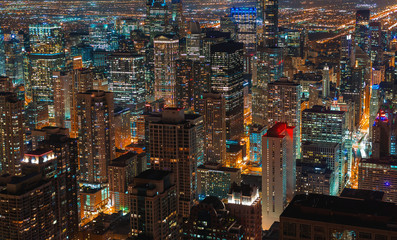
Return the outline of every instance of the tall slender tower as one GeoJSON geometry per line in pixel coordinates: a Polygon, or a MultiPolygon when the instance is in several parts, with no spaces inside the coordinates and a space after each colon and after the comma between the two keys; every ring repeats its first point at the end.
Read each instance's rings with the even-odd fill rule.
{"type": "Polygon", "coordinates": [[[176,184],[178,203],[178,213],[180,217],[185,218],[189,216],[191,208],[195,203],[197,187],[196,173],[198,163],[202,164],[203,152],[203,119],[200,115],[186,114],[180,109],[174,108],[169,108],[158,114],[154,114],[147,116],[147,128],[149,139],[149,149],[151,166],[153,169],[171,171],[174,173],[174,179],[176,184]]]}
{"type": "Polygon", "coordinates": [[[366,9],[364,10],[358,10],[356,13],[355,37],[355,41],[358,46],[366,53],[369,55],[371,50],[370,37],[369,25],[370,21],[370,10],[366,9]]]}
{"type": "Polygon", "coordinates": [[[278,38],[278,0],[262,0],[265,1],[264,6],[265,7],[264,12],[264,35],[265,45],[268,47],[273,47],[277,46],[278,38]]]}
{"type": "Polygon", "coordinates": [[[174,36],[170,35],[159,35],[154,40],[154,62],[155,84],[155,99],[157,100],[162,98],[166,101],[167,106],[172,107],[176,106],[175,89],[176,81],[176,61],[179,57],[179,39],[174,36]]]}
{"type": "Polygon", "coordinates": [[[226,108],[226,135],[227,139],[236,140],[240,140],[240,138],[244,132],[244,107],[243,84],[244,81],[243,76],[243,43],[229,42],[216,44],[211,46],[211,81],[210,83],[212,91],[218,92],[223,94],[225,98],[226,108]]]}
{"type": "Polygon", "coordinates": [[[203,116],[204,120],[204,160],[207,162],[215,162],[223,164],[226,159],[226,124],[225,120],[226,114],[225,100],[223,95],[219,93],[204,93],[202,99],[200,99],[200,106],[199,113],[203,116]]]}
{"type": "Polygon", "coordinates": [[[279,122],[285,122],[290,126],[294,126],[294,156],[298,158],[300,157],[300,136],[301,114],[301,94],[302,90],[299,84],[282,79],[282,80],[271,83],[268,85],[267,100],[267,126],[270,127],[279,122]]]}
{"type": "Polygon", "coordinates": [[[9,92],[0,92],[0,150],[1,172],[3,174],[17,175],[21,175],[21,167],[20,163],[23,157],[24,151],[24,120],[23,111],[24,105],[23,101],[18,100],[16,94],[9,92]]]}
{"type": "Polygon", "coordinates": [[[107,167],[109,163],[115,156],[114,117],[113,93],[107,92],[91,90],[77,95],[78,101],[79,137],[80,180],[80,183],[84,183],[103,184],[107,182],[107,167]]]}
{"type": "Polygon", "coordinates": [[[293,131],[294,127],[290,127],[285,123],[280,122],[272,126],[263,137],[262,144],[262,183],[263,195],[262,216],[262,225],[263,229],[269,229],[273,222],[278,220],[280,215],[290,200],[291,201],[295,190],[296,164],[296,160],[293,153],[293,131]]]}
{"type": "Polygon", "coordinates": [[[40,107],[46,108],[48,112],[47,124],[55,124],[54,96],[52,87],[53,85],[53,71],[59,71],[64,67],[65,59],[64,38],[62,32],[61,26],[54,24],[39,24],[29,26],[30,47],[30,51],[27,56],[26,62],[27,72],[25,81],[26,97],[28,104],[29,102],[28,108],[32,111],[26,116],[29,116],[28,122],[31,128],[39,127],[39,121],[37,112],[40,107]]]}
{"type": "Polygon", "coordinates": [[[131,52],[116,52],[110,55],[110,89],[114,94],[115,104],[121,106],[125,107],[129,107],[132,111],[136,111],[139,109],[143,109],[145,102],[146,91],[145,86],[145,77],[144,60],[144,56],[139,55],[131,52]]]}

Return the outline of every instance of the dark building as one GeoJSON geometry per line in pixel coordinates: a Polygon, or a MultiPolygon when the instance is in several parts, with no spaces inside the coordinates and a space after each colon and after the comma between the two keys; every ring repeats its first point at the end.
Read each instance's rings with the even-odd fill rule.
{"type": "Polygon", "coordinates": [[[182,239],[188,240],[201,239],[224,239],[233,240],[242,239],[244,235],[243,230],[243,226],[238,223],[236,218],[232,216],[226,208],[224,203],[220,199],[216,197],[211,196],[206,198],[197,205],[192,207],[189,219],[185,224],[183,230],[183,235],[182,239]]]}
{"type": "Polygon", "coordinates": [[[367,10],[358,10],[356,13],[355,37],[355,41],[358,46],[365,52],[370,55],[370,46],[371,48],[370,41],[369,23],[370,21],[370,10],[366,9],[367,10]]]}
{"type": "Polygon", "coordinates": [[[357,199],[323,195],[313,194],[307,195],[296,195],[292,201],[280,216],[280,239],[358,239],[396,239],[397,233],[397,207],[394,203],[389,203],[367,199],[357,199]]]}
{"type": "Polygon", "coordinates": [[[228,198],[228,202],[225,207],[230,211],[231,215],[236,217],[238,221],[244,228],[244,239],[249,240],[262,240],[262,216],[261,211],[262,207],[258,189],[256,186],[251,186],[248,184],[241,184],[241,187],[235,183],[233,183],[229,191],[228,198]]]}
{"type": "Polygon", "coordinates": [[[178,234],[177,215],[177,198],[175,182],[171,172],[151,169],[140,174],[134,178],[133,182],[128,189],[130,201],[131,225],[131,235],[137,239],[146,239],[146,238],[155,240],[170,239],[177,239],[178,234]]]}
{"type": "Polygon", "coordinates": [[[264,3],[264,35],[265,45],[269,47],[273,47],[277,46],[278,36],[278,0],[262,0],[264,3]]]}
{"type": "Polygon", "coordinates": [[[220,43],[211,46],[211,88],[212,90],[223,94],[225,98],[226,108],[226,139],[238,140],[242,137],[244,130],[244,107],[243,84],[244,81],[243,76],[243,43],[228,42],[226,43],[220,43]]]}

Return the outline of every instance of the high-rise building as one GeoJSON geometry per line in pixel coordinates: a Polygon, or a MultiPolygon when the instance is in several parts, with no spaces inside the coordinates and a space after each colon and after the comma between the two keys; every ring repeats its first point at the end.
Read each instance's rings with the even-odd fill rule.
{"type": "Polygon", "coordinates": [[[24,144],[25,137],[24,120],[24,105],[23,101],[18,100],[16,94],[9,92],[0,92],[0,132],[1,130],[0,139],[0,150],[1,174],[22,175],[20,163],[23,157],[25,147],[24,144]]]}
{"type": "Polygon", "coordinates": [[[172,0],[171,2],[170,9],[171,7],[170,15],[171,13],[170,20],[170,24],[172,27],[174,32],[180,36],[181,37],[185,37],[186,33],[186,29],[185,20],[183,13],[183,0],[172,0]]]}
{"type": "Polygon", "coordinates": [[[232,168],[222,167],[222,165],[218,163],[207,163],[204,165],[202,165],[197,168],[197,191],[199,200],[203,200],[206,196],[215,196],[221,199],[227,199],[227,195],[232,184],[235,183],[239,185],[241,184],[241,170],[238,168],[232,168]]]}
{"type": "Polygon", "coordinates": [[[238,222],[237,218],[231,215],[230,211],[227,210],[225,205],[219,198],[212,196],[206,198],[197,205],[192,208],[188,221],[183,225],[183,239],[189,239],[193,240],[198,239],[231,239],[235,240],[240,239],[244,239],[244,227],[238,222]]]}
{"type": "Polygon", "coordinates": [[[355,62],[354,47],[355,49],[353,38],[351,34],[344,36],[341,37],[340,60],[340,75],[341,73],[339,86],[340,86],[341,91],[342,93],[346,85],[347,86],[348,86],[351,80],[352,68],[354,66],[355,62]]]}
{"type": "Polygon", "coordinates": [[[78,138],[78,123],[77,108],[78,110],[77,101],[77,94],[80,92],[85,92],[93,89],[94,72],[90,69],[81,68],[77,68],[66,72],[53,72],[54,87],[54,103],[55,115],[57,126],[61,127],[65,127],[69,129],[71,138],[78,138]]]}
{"type": "Polygon", "coordinates": [[[53,206],[54,200],[52,196],[54,192],[51,181],[43,179],[40,173],[24,176],[15,176],[5,182],[6,186],[0,193],[0,214],[5,217],[0,218],[0,234],[2,238],[7,239],[26,240],[56,238],[56,224],[57,220],[53,206]]]}
{"type": "Polygon", "coordinates": [[[381,100],[380,99],[380,94],[379,85],[372,85],[371,90],[370,108],[369,115],[369,135],[370,139],[372,139],[373,129],[373,125],[375,122],[375,120],[378,115],[380,107],[381,100]]]}
{"type": "Polygon", "coordinates": [[[178,215],[185,218],[189,216],[190,210],[194,203],[197,196],[197,167],[203,160],[203,117],[193,114],[185,114],[181,109],[169,108],[158,114],[154,114],[147,116],[147,134],[149,142],[148,149],[150,156],[151,168],[161,170],[173,171],[174,175],[173,177],[176,185],[178,202],[178,215]]]}
{"type": "Polygon", "coordinates": [[[369,123],[372,124],[372,153],[371,157],[377,159],[385,157],[390,155],[391,139],[391,122],[384,112],[380,111],[374,122],[375,123],[369,123]]]}
{"type": "Polygon", "coordinates": [[[114,119],[113,94],[109,92],[97,91],[91,90],[83,93],[78,93],[77,97],[78,99],[79,136],[80,183],[85,183],[102,184],[107,182],[108,173],[107,168],[110,160],[114,159],[115,153],[114,119]]]}
{"type": "Polygon", "coordinates": [[[373,238],[380,239],[392,239],[397,235],[397,230],[392,224],[397,213],[397,206],[392,203],[388,203],[375,200],[369,198],[361,199],[346,197],[340,197],[314,194],[304,195],[296,195],[292,201],[280,216],[280,239],[314,239],[315,237],[324,239],[331,238],[353,239],[358,237],[361,239],[369,239],[373,238]]]}
{"type": "Polygon", "coordinates": [[[236,22],[234,22],[231,15],[226,15],[222,17],[221,16],[220,23],[220,31],[223,32],[227,32],[231,34],[230,38],[234,40],[236,40],[237,26],[236,22]]]}
{"type": "Polygon", "coordinates": [[[371,50],[369,25],[370,23],[370,10],[366,9],[364,10],[357,10],[356,14],[355,33],[355,42],[363,51],[369,55],[371,50]]]}
{"type": "MultiPolygon", "coordinates": [[[[89,42],[92,47],[94,51],[94,55],[96,53],[101,53],[110,52],[115,50],[118,49],[118,38],[116,33],[114,24],[106,23],[96,23],[90,25],[88,30],[89,32],[89,37],[88,35],[89,42]]],[[[96,64],[94,59],[94,65],[102,65],[100,64],[96,64]]]]}
{"type": "Polygon", "coordinates": [[[377,65],[381,65],[383,62],[383,45],[382,34],[383,36],[382,29],[382,24],[383,23],[374,21],[369,23],[370,41],[370,57],[375,66],[377,65]]]}
{"type": "Polygon", "coordinates": [[[138,154],[134,152],[127,152],[127,153],[119,157],[112,160],[109,165],[108,177],[109,181],[109,192],[111,203],[113,207],[116,212],[121,211],[124,213],[129,213],[129,204],[128,185],[132,183],[134,177],[139,175],[141,172],[145,171],[147,166],[146,163],[142,162],[143,159],[138,157],[138,154]]]}
{"type": "Polygon", "coordinates": [[[339,166],[339,162],[340,146],[338,143],[318,142],[315,143],[311,142],[302,142],[302,153],[301,162],[316,165],[325,165],[333,171],[338,172],[339,166]]]}
{"type": "Polygon", "coordinates": [[[373,191],[380,191],[384,192],[385,196],[385,201],[397,203],[397,190],[395,187],[397,184],[397,159],[390,157],[380,158],[362,159],[359,164],[358,171],[358,188],[361,189],[373,191]]]}
{"type": "Polygon", "coordinates": [[[77,97],[79,132],[78,136],[79,142],[78,147],[79,151],[80,171],[79,183],[80,185],[80,200],[82,225],[94,218],[98,212],[103,211],[108,201],[108,167],[110,160],[115,159],[115,144],[114,121],[114,117],[113,94],[109,92],[89,90],[83,93],[78,93],[77,97]]]}
{"type": "Polygon", "coordinates": [[[339,154],[338,158],[339,162],[339,189],[343,190],[345,177],[350,168],[351,150],[351,144],[346,133],[347,129],[346,124],[346,112],[342,111],[333,111],[321,106],[315,106],[310,109],[305,109],[302,113],[302,142],[307,142],[328,144],[335,143],[339,144],[339,154]]]}
{"type": "Polygon", "coordinates": [[[269,229],[273,222],[278,220],[279,216],[292,198],[295,191],[296,161],[294,151],[294,127],[287,126],[287,123],[278,122],[267,131],[262,140],[262,204],[262,225],[263,229],[269,229]]]}
{"type": "Polygon", "coordinates": [[[244,130],[244,116],[243,75],[243,43],[228,42],[226,43],[220,43],[211,46],[211,90],[217,92],[224,94],[226,109],[226,139],[238,140],[243,136],[244,130]]]}
{"type": "Polygon", "coordinates": [[[231,20],[235,23],[237,28],[236,35],[236,41],[244,43],[246,54],[252,54],[256,53],[257,39],[257,9],[254,7],[248,8],[250,7],[237,7],[239,8],[232,7],[230,10],[230,16],[231,20]]]}
{"type": "Polygon", "coordinates": [[[282,79],[268,84],[267,101],[267,126],[272,126],[278,122],[285,122],[290,126],[294,126],[294,140],[295,154],[299,159],[300,153],[300,136],[301,114],[301,100],[302,90],[301,85],[287,80],[282,79]]]}
{"type": "Polygon", "coordinates": [[[170,12],[166,3],[166,1],[162,0],[147,0],[146,5],[146,15],[144,31],[146,35],[150,36],[152,40],[156,35],[166,33],[170,30],[169,19],[170,12]]]}
{"type": "Polygon", "coordinates": [[[261,209],[262,207],[258,189],[256,186],[251,186],[247,184],[242,184],[240,186],[233,184],[228,194],[228,202],[225,207],[229,210],[231,215],[236,217],[238,221],[244,228],[244,238],[242,239],[261,240],[262,238],[262,220],[261,209]]]}
{"type": "Polygon", "coordinates": [[[310,109],[305,109],[302,113],[302,141],[316,142],[320,142],[341,143],[345,138],[346,131],[345,124],[345,112],[341,111],[334,111],[330,110],[325,107],[321,106],[315,106],[310,109]]]}
{"type": "Polygon", "coordinates": [[[312,193],[330,195],[336,195],[338,192],[338,185],[335,186],[335,183],[338,183],[338,177],[333,174],[333,171],[329,169],[327,165],[316,164],[312,164],[304,163],[297,161],[296,170],[296,194],[307,194],[312,193]]]}
{"type": "Polygon", "coordinates": [[[203,42],[202,43],[203,34],[202,34],[199,22],[195,21],[190,21],[187,33],[186,40],[186,50],[187,58],[190,59],[195,60],[199,60],[201,54],[203,42]]]}
{"type": "Polygon", "coordinates": [[[171,172],[151,169],[143,172],[134,178],[132,183],[128,188],[131,218],[131,235],[140,239],[150,238],[155,240],[168,239],[177,239],[179,235],[178,231],[177,216],[178,203],[176,182],[174,182],[174,178],[171,172]]]}
{"type": "Polygon", "coordinates": [[[226,123],[225,119],[226,115],[226,111],[225,100],[222,94],[218,93],[204,93],[203,97],[198,101],[200,101],[199,114],[203,116],[204,124],[204,158],[205,162],[215,162],[224,164],[226,157],[226,123]]]}
{"type": "Polygon", "coordinates": [[[144,70],[144,57],[131,52],[116,52],[109,55],[110,68],[110,72],[109,90],[113,92],[114,96],[114,104],[130,108],[134,112],[143,109],[145,103],[146,97],[145,68],[144,70]]]}
{"type": "Polygon", "coordinates": [[[202,65],[200,61],[195,61],[188,59],[178,59],[176,62],[176,73],[175,94],[175,98],[176,106],[183,109],[188,110],[193,110],[197,112],[197,106],[196,102],[197,98],[196,96],[200,96],[203,89],[200,89],[201,85],[200,82],[202,77],[201,72],[202,65]]]}
{"type": "Polygon", "coordinates": [[[252,119],[253,123],[259,125],[263,126],[267,126],[267,98],[268,84],[272,82],[280,80],[283,70],[283,52],[282,48],[272,47],[274,48],[266,48],[262,46],[258,46],[257,71],[256,77],[253,79],[252,88],[252,119]]]}
{"type": "Polygon", "coordinates": [[[37,114],[29,114],[28,124],[31,129],[38,127],[39,123],[37,112],[40,106],[47,108],[48,114],[47,124],[55,124],[54,93],[52,86],[54,86],[53,79],[53,72],[62,70],[65,64],[64,38],[62,32],[61,26],[54,24],[29,25],[30,50],[27,56],[26,63],[26,68],[27,72],[25,80],[25,91],[28,108],[37,114]]]}
{"type": "MultiPolygon", "coordinates": [[[[7,76],[11,79],[12,83],[16,86],[23,84],[24,78],[24,69],[23,62],[24,54],[26,50],[24,45],[25,43],[25,34],[12,31],[3,33],[4,39],[3,43],[4,49],[4,73],[1,75],[7,76]]],[[[1,46],[0,47],[0,53],[1,51],[1,46]]],[[[1,45],[1,40],[0,44],[1,45]]]]}
{"type": "Polygon", "coordinates": [[[179,57],[179,39],[174,36],[166,35],[158,35],[154,40],[154,57],[155,91],[155,100],[163,98],[166,102],[166,105],[170,107],[175,107],[176,105],[176,65],[176,61],[179,57]]]}
{"type": "Polygon", "coordinates": [[[54,178],[52,181],[55,191],[55,207],[59,210],[55,212],[56,218],[57,216],[56,230],[60,237],[60,239],[71,239],[77,234],[79,225],[78,204],[78,187],[77,183],[78,163],[77,139],[70,139],[67,134],[58,133],[54,134],[52,132],[56,128],[48,128],[46,129],[42,129],[42,133],[45,134],[44,139],[39,145],[37,150],[39,154],[33,155],[26,154],[23,163],[25,166],[25,159],[43,158],[45,162],[46,155],[48,162],[54,161],[56,164],[56,170],[54,178]],[[51,160],[51,152],[53,153],[54,160],[51,160]],[[51,149],[48,154],[48,149],[51,149]]]}
{"type": "Polygon", "coordinates": [[[330,97],[330,69],[328,65],[326,63],[322,71],[323,72],[322,77],[323,75],[322,84],[322,97],[325,99],[330,97]]]}
{"type": "Polygon", "coordinates": [[[262,0],[260,1],[264,1],[264,25],[263,23],[264,29],[264,39],[265,45],[269,47],[273,47],[277,46],[278,36],[278,0],[262,0]]]}

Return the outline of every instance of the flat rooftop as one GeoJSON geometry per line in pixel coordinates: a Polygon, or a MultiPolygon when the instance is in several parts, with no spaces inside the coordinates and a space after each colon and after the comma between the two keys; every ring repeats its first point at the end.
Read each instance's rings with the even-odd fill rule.
{"type": "Polygon", "coordinates": [[[393,231],[397,232],[397,206],[393,203],[379,201],[348,198],[316,194],[311,194],[307,195],[303,194],[301,195],[296,195],[281,215],[280,218],[293,218],[297,219],[322,222],[335,224],[355,226],[360,227],[393,231]]]}
{"type": "Polygon", "coordinates": [[[159,180],[161,180],[166,176],[172,172],[167,171],[159,170],[150,169],[143,172],[134,178],[141,179],[159,180]]]}

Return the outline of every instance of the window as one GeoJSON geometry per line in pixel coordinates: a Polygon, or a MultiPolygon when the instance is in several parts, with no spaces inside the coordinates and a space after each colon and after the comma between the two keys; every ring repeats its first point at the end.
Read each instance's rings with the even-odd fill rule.
{"type": "Polygon", "coordinates": [[[302,238],[306,238],[311,239],[311,226],[306,224],[301,224],[300,227],[300,237],[302,238]]]}
{"type": "Polygon", "coordinates": [[[284,222],[283,225],[283,235],[286,236],[291,236],[295,237],[296,235],[296,225],[297,224],[293,223],[284,222]]]}

